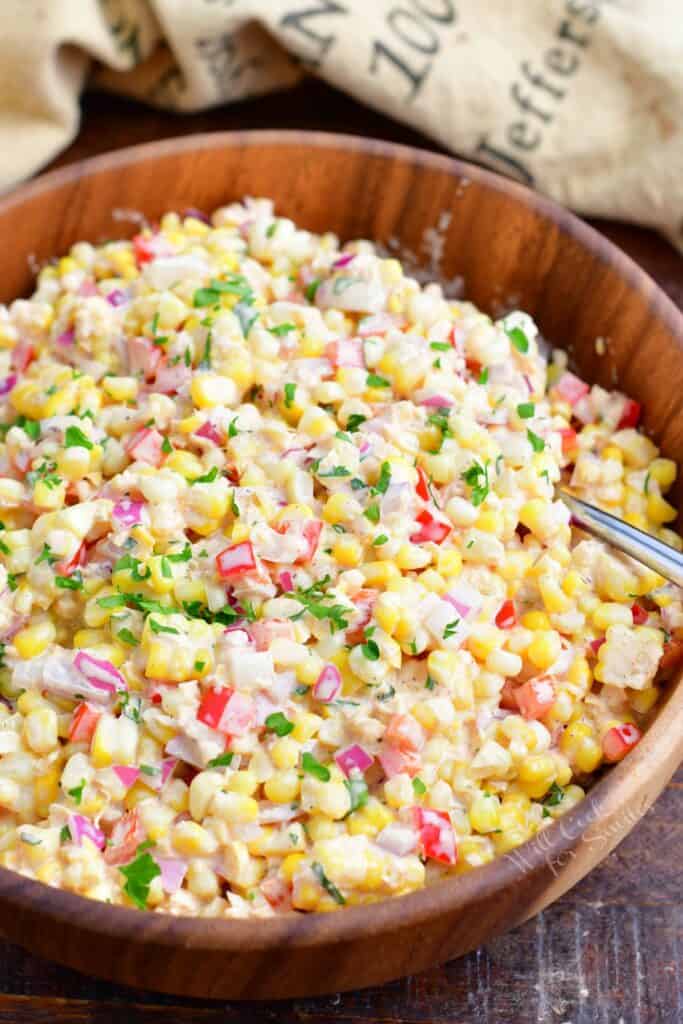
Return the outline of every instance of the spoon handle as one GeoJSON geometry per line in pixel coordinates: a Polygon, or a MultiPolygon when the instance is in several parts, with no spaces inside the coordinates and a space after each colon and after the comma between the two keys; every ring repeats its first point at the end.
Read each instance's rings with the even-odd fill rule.
{"type": "Polygon", "coordinates": [[[557,492],[571,512],[574,524],[625,553],[653,570],[678,586],[683,587],[683,554],[669,545],[598,508],[587,503],[561,489],[557,492]]]}

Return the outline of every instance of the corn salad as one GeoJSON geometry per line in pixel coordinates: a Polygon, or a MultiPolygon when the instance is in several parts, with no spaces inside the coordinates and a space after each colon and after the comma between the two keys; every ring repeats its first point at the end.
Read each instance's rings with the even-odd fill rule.
{"type": "Polygon", "coordinates": [[[40,270],[34,295],[0,310],[0,863],[30,877],[95,899],[179,914],[264,917],[290,911],[325,911],[402,894],[507,853],[578,803],[597,769],[621,759],[638,741],[665,674],[680,657],[683,608],[679,591],[656,574],[574,530],[553,488],[561,478],[575,493],[681,548],[667,494],[677,470],[637,428],[640,407],[624,395],[589,386],[567,370],[564,353],[547,351],[530,317],[517,311],[495,322],[467,302],[448,300],[437,283],[422,286],[365,240],[346,244],[302,230],[260,198],[230,205],[207,217],[170,213],[129,240],[75,244],[67,256],[40,270]]]}

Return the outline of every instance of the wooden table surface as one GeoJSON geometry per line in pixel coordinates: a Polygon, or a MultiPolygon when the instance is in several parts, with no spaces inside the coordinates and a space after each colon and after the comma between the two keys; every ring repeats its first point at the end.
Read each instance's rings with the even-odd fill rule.
{"type": "MultiPolygon", "coordinates": [[[[376,989],[318,999],[266,1004],[219,1003],[177,999],[97,981],[37,958],[7,943],[0,946],[0,1024],[110,1024],[233,1024],[465,1024],[681,1024],[683,1020],[683,908],[680,861],[683,845],[683,773],[681,769],[649,813],[607,860],[567,895],[532,921],[465,958],[438,969],[376,989]]],[[[292,91],[196,115],[176,116],[99,94],[86,97],[81,135],[53,166],[137,142],[208,130],[285,127],[349,132],[434,148],[423,136],[361,106],[319,82],[309,81],[292,91]]],[[[635,258],[683,308],[683,260],[668,244],[649,231],[603,221],[595,225],[635,258]]]]}

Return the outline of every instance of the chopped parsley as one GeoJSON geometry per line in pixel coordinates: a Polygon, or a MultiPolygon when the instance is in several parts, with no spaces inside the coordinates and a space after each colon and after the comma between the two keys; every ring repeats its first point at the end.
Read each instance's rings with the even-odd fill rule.
{"type": "Polygon", "coordinates": [[[482,504],[488,495],[490,490],[488,471],[488,461],[483,465],[476,461],[468,469],[461,474],[463,480],[472,488],[471,495],[472,504],[476,507],[482,504]]]}
{"type": "Polygon", "coordinates": [[[156,634],[167,634],[180,635],[179,630],[172,627],[165,626],[150,617],[148,620],[152,632],[156,634]]]}
{"type": "Polygon", "coordinates": [[[418,777],[414,777],[412,781],[413,790],[416,796],[423,796],[426,792],[426,786],[422,780],[418,777]]]}
{"type": "Polygon", "coordinates": [[[265,719],[265,725],[267,729],[273,732],[279,737],[283,737],[294,731],[294,723],[287,719],[285,715],[281,712],[274,712],[265,719]]]}
{"type": "Polygon", "coordinates": [[[306,298],[310,303],[314,303],[316,295],[318,288],[322,282],[317,278],[312,281],[309,284],[305,289],[304,294],[306,298]]]}
{"type": "Polygon", "coordinates": [[[228,752],[211,759],[207,764],[207,768],[214,768],[228,766],[232,763],[234,756],[233,752],[228,752]]]}
{"type": "Polygon", "coordinates": [[[302,767],[305,772],[324,782],[328,782],[331,778],[331,774],[329,769],[318,761],[309,751],[303,753],[302,758],[302,767]]]}
{"type": "Polygon", "coordinates": [[[534,452],[539,453],[545,449],[545,441],[528,428],[527,433],[527,438],[531,445],[534,452]]]}
{"type": "Polygon", "coordinates": [[[368,388],[384,388],[391,387],[391,382],[384,377],[371,373],[367,375],[366,384],[368,388]]]}
{"type": "Polygon", "coordinates": [[[445,626],[443,634],[443,639],[446,640],[452,638],[454,635],[461,620],[457,617],[445,626]]]}
{"type": "Polygon", "coordinates": [[[529,402],[518,404],[516,408],[517,415],[522,419],[528,419],[533,417],[535,413],[535,407],[534,403],[529,402]]]}
{"type": "Polygon", "coordinates": [[[367,639],[361,646],[361,650],[364,657],[370,661],[377,661],[380,657],[380,650],[376,642],[371,639],[367,639]]]}
{"type": "Polygon", "coordinates": [[[81,429],[76,426],[70,426],[66,428],[64,443],[66,448],[73,447],[82,447],[88,450],[92,450],[94,446],[81,429]]]}
{"type": "Polygon", "coordinates": [[[267,329],[269,332],[276,336],[282,336],[296,329],[296,325],[292,323],[283,323],[267,329]]]}
{"type": "Polygon", "coordinates": [[[289,382],[284,384],[284,405],[287,409],[291,408],[294,402],[296,389],[296,383],[289,382]]]}
{"type": "Polygon", "coordinates": [[[380,517],[380,510],[377,502],[368,505],[363,514],[371,523],[378,524],[380,517]]]}
{"type": "Polygon", "coordinates": [[[361,414],[353,413],[348,417],[346,425],[346,430],[351,433],[357,432],[362,424],[366,421],[367,417],[361,414]]]}
{"type": "Polygon", "coordinates": [[[313,873],[322,887],[331,897],[337,904],[342,905],[346,904],[346,899],[335,885],[328,878],[322,866],[319,862],[313,862],[311,869],[313,873]]]}
{"type": "Polygon", "coordinates": [[[135,859],[126,865],[119,867],[119,870],[126,880],[124,887],[124,891],[135,905],[140,909],[146,909],[150,886],[152,881],[162,873],[159,866],[148,851],[138,854],[135,859]]]}
{"type": "MultiPolygon", "coordinates": [[[[53,554],[49,544],[45,543],[36,562],[36,565],[46,561],[49,566],[52,566],[59,559],[53,554]]],[[[4,553],[9,553],[8,551],[4,553]]]]}
{"type": "Polygon", "coordinates": [[[351,813],[367,804],[369,793],[367,785],[363,778],[348,778],[344,780],[344,784],[349,794],[350,800],[350,809],[349,813],[351,813]]]}
{"type": "Polygon", "coordinates": [[[207,473],[191,480],[191,484],[212,483],[217,479],[219,471],[217,467],[213,466],[207,473]]]}
{"type": "Polygon", "coordinates": [[[69,576],[55,576],[55,585],[59,588],[73,590],[83,590],[83,581],[82,574],[77,570],[69,576]]]}
{"type": "Polygon", "coordinates": [[[484,386],[488,383],[489,377],[489,369],[490,368],[486,367],[482,369],[478,378],[478,385],[484,386]]]}
{"type": "Polygon", "coordinates": [[[523,354],[528,352],[529,346],[528,338],[522,329],[518,327],[514,327],[510,328],[506,328],[506,332],[514,348],[523,354]]]}
{"type": "Polygon", "coordinates": [[[81,804],[83,793],[86,783],[86,779],[81,779],[80,783],[74,788],[67,790],[67,793],[77,805],[81,804]]]}

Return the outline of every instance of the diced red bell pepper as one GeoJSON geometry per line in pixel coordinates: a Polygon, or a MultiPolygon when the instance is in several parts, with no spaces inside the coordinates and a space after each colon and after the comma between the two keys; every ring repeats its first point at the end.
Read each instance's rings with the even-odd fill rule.
{"type": "Polygon", "coordinates": [[[499,699],[500,707],[507,710],[518,711],[519,707],[517,703],[515,694],[517,687],[511,679],[507,679],[502,688],[499,699]]]}
{"type": "Polygon", "coordinates": [[[322,521],[315,519],[309,519],[305,521],[302,532],[308,546],[304,555],[297,559],[295,564],[300,564],[311,561],[315,555],[322,529],[322,521]]]}
{"type": "Polygon", "coordinates": [[[252,544],[248,540],[231,545],[220,552],[216,557],[216,562],[218,574],[222,579],[238,578],[255,571],[257,567],[256,560],[252,544]]]}
{"type": "Polygon", "coordinates": [[[154,236],[142,234],[137,234],[132,238],[132,243],[137,264],[140,266],[152,261],[157,256],[157,249],[156,240],[154,236]]]}
{"type": "Polygon", "coordinates": [[[417,467],[418,481],[416,488],[416,493],[422,500],[426,502],[430,501],[429,483],[429,479],[422,467],[417,467]]]}
{"type": "Polygon", "coordinates": [[[569,372],[564,372],[552,390],[564,401],[573,407],[584,397],[589,393],[590,389],[589,385],[575,375],[569,372]]]}
{"type": "Polygon", "coordinates": [[[283,879],[276,876],[271,876],[266,878],[261,882],[259,887],[263,895],[272,908],[282,911],[292,909],[291,890],[291,886],[283,879]]]}
{"type": "Polygon", "coordinates": [[[658,666],[660,671],[668,671],[677,668],[683,657],[683,637],[672,637],[664,644],[663,653],[658,666]]]}
{"type": "Polygon", "coordinates": [[[617,429],[635,428],[640,420],[642,408],[641,404],[632,399],[626,398],[621,417],[618,423],[617,429]]]}
{"type": "Polygon", "coordinates": [[[103,858],[108,865],[117,865],[129,862],[135,857],[138,846],[146,839],[146,832],[139,819],[137,810],[133,810],[126,813],[114,826],[110,839],[110,843],[103,852],[103,858]]]}
{"type": "Polygon", "coordinates": [[[604,735],[602,742],[603,753],[606,761],[614,763],[623,759],[629,751],[635,747],[642,737],[640,729],[633,724],[626,723],[612,728],[604,735]]]}
{"type": "Polygon", "coordinates": [[[394,714],[389,722],[384,737],[387,742],[402,752],[416,752],[422,749],[425,743],[425,734],[423,728],[412,715],[404,714],[394,714]]]}
{"type": "Polygon", "coordinates": [[[482,365],[479,361],[466,357],[466,366],[469,372],[474,376],[478,378],[480,377],[482,369],[482,365]]]}
{"type": "Polygon", "coordinates": [[[151,380],[155,375],[161,364],[163,352],[160,346],[154,344],[150,339],[138,336],[128,339],[127,344],[128,364],[130,372],[135,375],[142,374],[146,380],[151,380]]]}
{"type": "Polygon", "coordinates": [[[631,609],[634,625],[642,625],[646,623],[648,619],[648,611],[636,602],[632,605],[631,609]]]}
{"type": "Polygon", "coordinates": [[[16,345],[12,351],[10,361],[12,369],[19,373],[23,373],[35,358],[36,353],[33,345],[29,342],[21,342],[16,345]]]}
{"type": "Polygon", "coordinates": [[[75,743],[85,742],[89,743],[91,740],[101,713],[86,702],[83,702],[78,705],[73,714],[69,728],[68,737],[70,742],[75,743]]]}
{"type": "Polygon", "coordinates": [[[509,599],[503,602],[495,618],[495,623],[497,627],[504,630],[513,628],[517,623],[517,618],[515,606],[513,601],[509,599]]]}
{"type": "Polygon", "coordinates": [[[87,555],[87,548],[85,542],[82,542],[75,553],[70,560],[60,562],[55,565],[55,571],[62,576],[70,576],[76,569],[86,565],[87,555]]]}
{"type": "Polygon", "coordinates": [[[145,427],[136,432],[125,444],[125,449],[131,460],[143,462],[159,468],[164,459],[164,454],[162,449],[164,438],[160,432],[153,428],[145,427]]]}
{"type": "Polygon", "coordinates": [[[210,420],[207,420],[196,432],[196,436],[201,437],[210,441],[214,444],[218,446],[222,445],[224,438],[223,434],[212,424],[210,420]]]}
{"type": "Polygon", "coordinates": [[[387,778],[391,778],[398,774],[403,773],[413,776],[417,775],[422,765],[421,759],[417,753],[399,750],[387,742],[382,747],[378,757],[382,768],[387,778]]]}
{"type": "Polygon", "coordinates": [[[306,542],[306,551],[296,559],[293,564],[299,565],[311,561],[315,554],[318,544],[323,525],[321,520],[313,519],[306,519],[303,524],[299,522],[289,521],[276,525],[274,528],[278,533],[285,534],[290,532],[299,533],[306,542]]]}
{"type": "Polygon", "coordinates": [[[327,344],[325,351],[326,358],[332,363],[335,368],[344,367],[356,367],[361,368],[365,366],[363,344],[360,339],[341,339],[333,341],[327,344]]]}
{"type": "Polygon", "coordinates": [[[550,679],[542,677],[528,681],[516,688],[514,696],[522,716],[527,720],[535,720],[543,717],[555,702],[556,696],[554,686],[550,679]]]}
{"type": "Polygon", "coordinates": [[[419,834],[419,843],[424,855],[429,858],[445,864],[454,865],[457,859],[457,851],[456,838],[452,823],[448,814],[444,811],[421,807],[412,807],[414,824],[419,834]]]}
{"type": "Polygon", "coordinates": [[[434,517],[428,509],[422,509],[416,517],[417,521],[421,527],[409,537],[412,543],[434,542],[438,544],[442,543],[451,531],[452,527],[447,523],[434,517]]]}
{"type": "Polygon", "coordinates": [[[221,718],[230,699],[234,693],[233,689],[229,687],[217,688],[208,690],[203,696],[196,715],[197,719],[213,729],[218,729],[221,718]]]}
{"type": "Polygon", "coordinates": [[[253,701],[249,697],[236,692],[231,687],[213,689],[206,692],[203,697],[197,712],[197,719],[211,728],[230,736],[244,734],[253,725],[255,710],[253,701]]]}
{"type": "Polygon", "coordinates": [[[567,456],[576,451],[578,436],[575,430],[570,427],[560,429],[562,453],[567,456]]]}
{"type": "Polygon", "coordinates": [[[353,601],[355,616],[355,622],[347,629],[345,638],[347,644],[354,645],[363,642],[365,638],[364,631],[372,616],[374,605],[379,593],[377,589],[363,588],[354,594],[353,601]]]}

